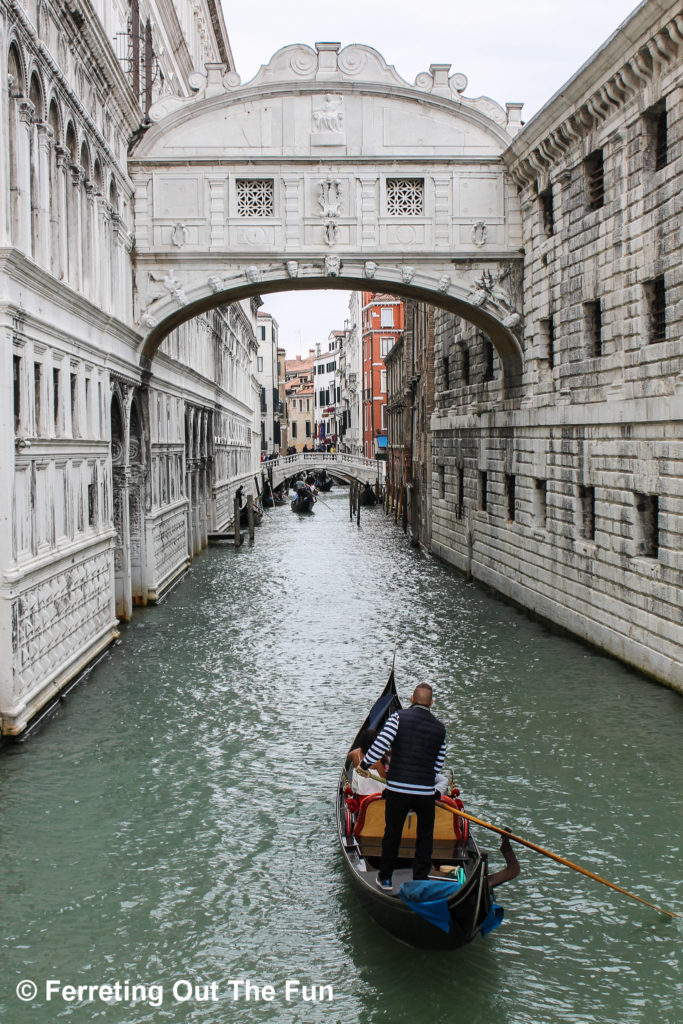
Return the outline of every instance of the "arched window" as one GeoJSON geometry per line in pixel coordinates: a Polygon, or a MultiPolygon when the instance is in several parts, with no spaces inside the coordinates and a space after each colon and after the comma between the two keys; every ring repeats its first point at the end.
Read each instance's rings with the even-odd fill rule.
{"type": "Polygon", "coordinates": [[[60,264],[60,236],[63,226],[60,222],[60,174],[57,161],[57,147],[60,143],[60,117],[57,102],[53,99],[50,104],[48,119],[48,124],[52,133],[52,137],[49,158],[49,210],[50,232],[50,267],[52,274],[56,277],[60,277],[63,270],[60,264]]]}
{"type": "Polygon", "coordinates": [[[16,46],[12,45],[9,50],[8,61],[8,74],[10,89],[8,134],[9,152],[10,222],[10,235],[12,243],[17,244],[20,233],[20,216],[21,190],[20,186],[21,172],[19,165],[18,134],[19,128],[19,118],[17,101],[23,94],[23,73],[20,55],[16,46]]]}
{"type": "Polygon", "coordinates": [[[110,288],[110,311],[116,313],[119,283],[118,276],[118,236],[117,223],[114,218],[118,218],[119,199],[115,181],[112,175],[109,191],[109,202],[112,209],[112,220],[109,226],[109,238],[110,288]]]}
{"type": "Polygon", "coordinates": [[[72,286],[76,284],[77,278],[78,257],[77,253],[78,237],[78,215],[72,169],[76,167],[77,157],[77,146],[75,130],[73,125],[70,121],[66,129],[65,142],[67,153],[67,166],[64,178],[66,221],[67,279],[72,286]]]}
{"type": "Polygon", "coordinates": [[[93,271],[92,263],[93,257],[92,245],[93,233],[93,211],[86,184],[90,185],[91,171],[91,163],[89,150],[85,141],[81,145],[80,160],[80,165],[83,175],[80,186],[82,265],[82,292],[89,297],[92,293],[93,271]]]}
{"type": "Polygon", "coordinates": [[[38,124],[42,122],[44,108],[42,90],[37,74],[31,76],[29,97],[34,109],[32,123],[30,127],[29,142],[30,177],[29,183],[30,191],[31,231],[31,254],[35,259],[39,253],[40,237],[40,160],[38,136],[38,124]]]}

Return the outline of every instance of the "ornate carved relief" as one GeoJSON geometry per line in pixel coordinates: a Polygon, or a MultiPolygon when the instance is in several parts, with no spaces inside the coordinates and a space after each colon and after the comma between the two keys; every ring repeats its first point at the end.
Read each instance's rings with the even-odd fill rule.
{"type": "Polygon", "coordinates": [[[486,243],[488,236],[488,230],[484,221],[479,221],[472,227],[472,242],[478,247],[483,247],[486,243]]]}
{"type": "Polygon", "coordinates": [[[376,272],[378,268],[376,262],[371,260],[365,262],[364,267],[364,274],[366,278],[370,279],[374,278],[376,272]]]}
{"type": "Polygon", "coordinates": [[[482,272],[481,277],[474,282],[468,295],[468,299],[473,305],[481,307],[491,305],[501,314],[503,324],[509,329],[518,325],[521,319],[520,314],[514,309],[510,295],[499,283],[508,276],[509,271],[505,270],[494,276],[490,270],[486,269],[482,272]]]}
{"type": "Polygon", "coordinates": [[[286,261],[285,265],[287,273],[290,278],[294,278],[298,277],[299,273],[299,269],[298,262],[294,260],[286,261]]]}
{"type": "Polygon", "coordinates": [[[341,269],[341,261],[339,256],[326,256],[324,266],[324,271],[327,276],[338,277],[341,269]]]}

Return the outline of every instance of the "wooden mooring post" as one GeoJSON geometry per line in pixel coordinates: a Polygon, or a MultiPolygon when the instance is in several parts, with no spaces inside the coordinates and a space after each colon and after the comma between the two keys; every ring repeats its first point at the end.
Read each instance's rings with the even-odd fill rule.
{"type": "Polygon", "coordinates": [[[240,498],[235,494],[234,503],[234,538],[235,548],[239,548],[242,541],[240,527],[240,498]]]}
{"type": "Polygon", "coordinates": [[[352,480],[349,485],[349,505],[350,519],[352,522],[355,510],[354,505],[354,488],[355,484],[352,480]]]}
{"type": "Polygon", "coordinates": [[[249,539],[251,545],[254,541],[254,516],[253,497],[250,493],[247,498],[248,529],[249,539]]]}
{"type": "Polygon", "coordinates": [[[361,502],[360,504],[361,485],[359,481],[356,486],[357,488],[356,498],[356,502],[357,508],[356,507],[357,522],[357,526],[360,527],[360,516],[361,502]]]}

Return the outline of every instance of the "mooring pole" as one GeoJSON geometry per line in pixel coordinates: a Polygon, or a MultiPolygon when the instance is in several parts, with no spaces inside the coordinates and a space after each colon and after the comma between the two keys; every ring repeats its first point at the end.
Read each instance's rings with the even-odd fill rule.
{"type": "Polygon", "coordinates": [[[241,545],[240,518],[240,501],[238,496],[236,495],[234,499],[234,534],[235,548],[239,548],[241,545]]]}
{"type": "Polygon", "coordinates": [[[354,513],[353,500],[353,491],[354,485],[352,480],[349,487],[349,505],[350,519],[352,522],[354,513]]]}
{"type": "Polygon", "coordinates": [[[358,488],[357,495],[357,526],[360,527],[360,511],[361,507],[360,500],[360,483],[358,483],[357,488],[358,488]]]}
{"type": "Polygon", "coordinates": [[[253,497],[250,493],[247,498],[248,529],[250,543],[253,544],[254,540],[254,514],[253,497]]]}

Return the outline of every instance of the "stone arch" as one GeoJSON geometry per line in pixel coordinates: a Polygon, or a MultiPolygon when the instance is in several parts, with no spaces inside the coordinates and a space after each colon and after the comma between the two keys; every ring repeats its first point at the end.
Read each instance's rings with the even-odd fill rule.
{"type": "Polygon", "coordinates": [[[16,99],[26,95],[27,91],[26,85],[25,66],[22,49],[20,43],[13,37],[9,43],[8,52],[8,74],[12,80],[10,84],[11,96],[16,99]]]}
{"type": "Polygon", "coordinates": [[[45,116],[44,101],[44,93],[41,79],[37,71],[33,69],[30,75],[29,88],[29,100],[33,107],[33,111],[29,134],[29,153],[30,181],[29,185],[30,199],[31,233],[31,253],[35,259],[39,251],[41,230],[41,178],[39,130],[39,125],[43,126],[45,116]]]}
{"type": "Polygon", "coordinates": [[[78,165],[78,152],[76,128],[72,119],[68,116],[64,136],[66,155],[66,165],[63,184],[65,199],[64,206],[65,210],[66,270],[67,279],[71,285],[77,285],[78,279],[78,270],[80,265],[79,252],[80,241],[79,234],[79,221],[80,213],[76,189],[78,183],[75,179],[78,165]]]}
{"type": "Polygon", "coordinates": [[[25,88],[24,67],[21,49],[15,40],[11,41],[8,52],[8,77],[10,85],[10,92],[8,108],[8,149],[10,209],[10,236],[13,244],[20,244],[22,240],[25,203],[24,190],[24,176],[26,172],[21,155],[22,149],[21,123],[19,105],[26,92],[25,88]]]}

